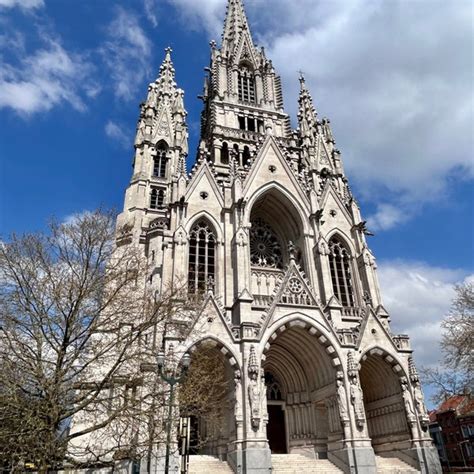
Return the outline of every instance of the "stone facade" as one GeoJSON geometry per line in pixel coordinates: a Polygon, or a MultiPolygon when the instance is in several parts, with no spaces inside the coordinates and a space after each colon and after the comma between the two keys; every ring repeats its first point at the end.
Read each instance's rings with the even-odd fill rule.
{"type": "Polygon", "coordinates": [[[408,337],[391,333],[389,316],[382,303],[375,259],[366,241],[368,232],[344,172],[340,151],[336,147],[329,119],[319,119],[303,77],[299,97],[298,128],[294,131],[284,110],[281,82],[269,58],[254,45],[241,0],[229,0],[221,46],[211,41],[211,57],[204,88],[200,141],[197,160],[189,175],[184,164],[188,153],[186,117],[182,91],[177,86],[169,48],[156,81],[149,85],[147,100],[142,104],[135,143],[134,172],[125,197],[124,211],[118,218],[118,229],[125,229],[128,241],[142,246],[152,270],[146,281],[158,292],[183,281],[189,293],[205,294],[204,303],[190,336],[177,341],[173,334],[162,334],[164,349],[172,343],[177,354],[192,353],[202,346],[212,347],[228,366],[234,408],[221,427],[220,441],[204,450],[228,461],[235,472],[256,473],[270,471],[272,450],[329,459],[345,472],[376,473],[375,455],[397,456],[423,473],[440,473],[439,461],[429,435],[426,411],[408,337]],[[280,416],[280,425],[276,427],[274,417],[280,416]]]}

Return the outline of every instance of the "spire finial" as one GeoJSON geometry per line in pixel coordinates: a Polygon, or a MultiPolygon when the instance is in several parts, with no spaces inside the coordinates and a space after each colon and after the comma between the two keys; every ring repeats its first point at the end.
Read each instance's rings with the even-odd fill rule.
{"type": "Polygon", "coordinates": [[[237,44],[239,38],[242,32],[246,30],[250,36],[250,33],[243,3],[241,0],[228,0],[227,9],[222,38],[222,49],[227,50],[231,49],[233,45],[237,44]]]}

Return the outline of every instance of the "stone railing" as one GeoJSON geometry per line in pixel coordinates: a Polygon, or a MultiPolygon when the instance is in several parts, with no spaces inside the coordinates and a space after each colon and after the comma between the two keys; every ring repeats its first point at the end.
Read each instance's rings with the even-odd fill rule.
{"type": "Polygon", "coordinates": [[[281,270],[274,269],[252,268],[251,273],[251,291],[254,298],[253,307],[268,307],[271,303],[275,291],[284,275],[281,270]]]}
{"type": "Polygon", "coordinates": [[[408,335],[399,335],[395,336],[392,336],[392,338],[396,347],[400,350],[404,350],[411,351],[411,348],[410,339],[408,335]]]}
{"type": "Polygon", "coordinates": [[[359,307],[343,307],[342,310],[342,317],[346,317],[359,318],[362,316],[362,309],[359,307]]]}
{"type": "Polygon", "coordinates": [[[264,137],[264,135],[258,132],[255,132],[238,129],[230,128],[229,127],[215,126],[215,134],[221,134],[227,137],[231,137],[239,139],[239,140],[256,141],[261,137],[264,137]]]}

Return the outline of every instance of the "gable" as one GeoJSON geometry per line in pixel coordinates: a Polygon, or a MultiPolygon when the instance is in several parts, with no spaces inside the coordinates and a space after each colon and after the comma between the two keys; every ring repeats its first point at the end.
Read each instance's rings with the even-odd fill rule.
{"type": "Polygon", "coordinates": [[[295,197],[303,208],[306,215],[310,214],[310,204],[309,200],[290,167],[273,137],[269,136],[259,151],[250,170],[244,183],[243,196],[251,196],[258,190],[272,182],[277,184],[289,194],[295,197]]]}
{"type": "Polygon", "coordinates": [[[200,211],[205,210],[215,216],[219,216],[224,203],[223,198],[214,177],[209,168],[208,164],[204,162],[196,173],[192,178],[185,195],[185,200],[188,204],[188,215],[191,216],[200,211]]]}

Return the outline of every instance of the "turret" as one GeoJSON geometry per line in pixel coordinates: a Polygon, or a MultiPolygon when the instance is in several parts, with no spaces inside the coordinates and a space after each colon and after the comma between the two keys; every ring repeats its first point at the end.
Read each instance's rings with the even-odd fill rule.
{"type": "Polygon", "coordinates": [[[119,219],[119,224],[126,224],[133,227],[139,234],[152,221],[158,217],[166,217],[168,213],[168,205],[177,199],[178,183],[186,177],[185,161],[188,151],[188,131],[186,121],[187,112],[184,107],[184,91],[178,88],[175,79],[175,71],[171,58],[171,48],[167,48],[164,60],[159,70],[159,74],[155,81],[149,84],[146,101],[140,105],[140,112],[135,141],[135,154],[132,179],[126,193],[124,211],[119,219]]]}
{"type": "Polygon", "coordinates": [[[208,151],[218,173],[225,176],[229,175],[229,164],[233,157],[244,170],[249,164],[259,141],[268,133],[284,138],[289,137],[290,125],[288,116],[283,109],[282,91],[280,78],[276,74],[272,64],[266,57],[264,49],[255,46],[241,0],[229,0],[222,38],[222,46],[218,48],[216,42],[211,42],[211,62],[205,82],[203,95],[204,107],[202,115],[200,148],[208,151]]]}

